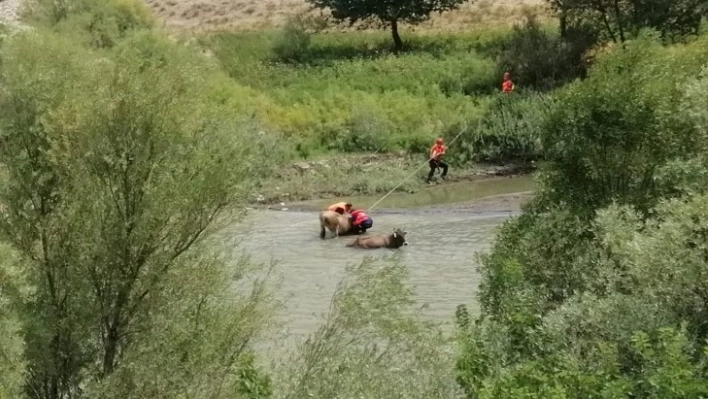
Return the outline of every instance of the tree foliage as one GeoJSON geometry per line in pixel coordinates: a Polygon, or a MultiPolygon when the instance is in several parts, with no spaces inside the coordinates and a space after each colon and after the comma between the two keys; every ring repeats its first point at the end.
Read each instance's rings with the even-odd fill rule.
{"type": "Polygon", "coordinates": [[[48,28],[65,36],[74,36],[76,40],[93,47],[102,48],[113,47],[122,38],[129,33],[154,27],[155,19],[146,4],[138,0],[35,0],[26,4],[24,12],[27,21],[33,25],[48,28]]]}
{"type": "Polygon", "coordinates": [[[564,35],[552,33],[538,22],[535,17],[529,15],[523,25],[514,26],[511,35],[503,41],[497,59],[500,70],[499,75],[504,71],[510,71],[516,84],[520,87],[547,90],[555,88],[567,83],[579,77],[584,78],[587,72],[588,60],[585,54],[596,41],[595,35],[591,32],[580,30],[564,35]]]}
{"type": "Polygon", "coordinates": [[[398,32],[398,22],[416,24],[427,20],[433,12],[440,13],[455,9],[468,0],[308,0],[313,6],[323,9],[330,9],[333,17],[338,20],[348,20],[351,24],[360,21],[374,19],[378,20],[390,28],[396,49],[401,49],[402,41],[398,32]]]}
{"type": "Polygon", "coordinates": [[[708,396],[706,302],[705,275],[708,214],[706,207],[706,126],[705,94],[708,88],[702,67],[708,60],[703,39],[687,45],[663,48],[650,38],[642,38],[603,58],[591,69],[588,79],[561,90],[552,111],[546,117],[541,136],[546,159],[537,197],[527,206],[523,215],[504,224],[489,254],[481,258],[482,285],[479,296],[483,314],[474,325],[459,311],[462,355],[458,358],[458,380],[469,398],[517,397],[534,398],[683,398],[708,396]]]}
{"type": "Polygon", "coordinates": [[[245,129],[229,110],[209,100],[211,66],[153,31],[138,31],[125,36],[110,52],[97,54],[41,29],[14,36],[4,46],[3,90],[0,95],[2,132],[0,160],[7,170],[6,185],[1,192],[3,237],[20,256],[34,294],[28,297],[13,296],[13,305],[21,309],[27,364],[26,394],[37,399],[78,397],[94,383],[104,387],[103,395],[146,397],[150,391],[171,397],[175,389],[191,389],[206,397],[223,397],[236,380],[237,365],[251,338],[260,330],[268,301],[259,283],[250,294],[233,288],[226,268],[229,263],[243,274],[251,267],[228,259],[229,249],[219,254],[204,240],[232,219],[236,205],[242,203],[254,178],[268,172],[252,167],[260,163],[259,136],[245,129]],[[163,387],[155,374],[178,379],[163,387]]]}
{"type": "Polygon", "coordinates": [[[664,49],[648,36],[622,50],[611,54],[592,70],[585,81],[574,83],[560,93],[558,99],[559,106],[550,114],[542,128],[544,155],[549,162],[543,176],[549,187],[557,188],[547,192],[548,198],[557,203],[565,202],[579,211],[591,211],[608,205],[613,201],[636,206],[647,212],[657,199],[672,192],[677,187],[671,181],[656,179],[658,170],[671,161],[680,159],[687,160],[705,151],[706,144],[696,126],[683,116],[681,101],[685,93],[684,82],[697,74],[708,56],[702,41],[695,43],[683,53],[675,54],[664,49]]]}
{"type": "Polygon", "coordinates": [[[593,30],[601,34],[602,38],[617,43],[622,43],[634,37],[644,28],[650,28],[658,31],[665,39],[675,39],[698,33],[704,12],[704,1],[700,0],[548,0],[551,7],[557,11],[561,22],[561,32],[565,34],[579,28],[593,30]]]}

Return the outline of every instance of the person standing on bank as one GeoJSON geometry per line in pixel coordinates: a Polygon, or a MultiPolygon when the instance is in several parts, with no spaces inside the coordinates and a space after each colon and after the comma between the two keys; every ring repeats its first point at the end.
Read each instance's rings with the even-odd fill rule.
{"type": "Polygon", "coordinates": [[[438,138],[435,145],[431,148],[430,153],[429,161],[430,171],[427,179],[427,183],[431,183],[432,178],[437,168],[442,168],[441,178],[445,180],[448,170],[448,165],[442,160],[442,156],[446,153],[446,147],[443,143],[443,138],[438,138]]]}
{"type": "Polygon", "coordinates": [[[505,72],[503,76],[502,91],[503,93],[507,94],[512,93],[515,87],[514,83],[511,79],[510,74],[509,72],[505,72]]]}

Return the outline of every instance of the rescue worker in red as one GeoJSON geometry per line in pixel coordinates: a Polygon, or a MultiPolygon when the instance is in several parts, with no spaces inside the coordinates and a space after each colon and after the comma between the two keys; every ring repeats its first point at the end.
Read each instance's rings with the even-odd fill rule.
{"type": "Polygon", "coordinates": [[[507,94],[513,92],[513,91],[515,87],[513,82],[511,79],[510,74],[509,72],[505,72],[503,76],[502,91],[507,94]]]}
{"type": "Polygon", "coordinates": [[[352,204],[347,202],[341,202],[331,205],[327,210],[332,211],[340,214],[349,213],[351,212],[352,208],[352,204]]]}
{"type": "Polygon", "coordinates": [[[354,228],[357,233],[365,233],[367,229],[371,228],[373,226],[373,222],[371,218],[362,210],[355,210],[351,212],[352,220],[352,224],[354,228]]]}
{"type": "Polygon", "coordinates": [[[430,171],[428,175],[427,182],[430,183],[435,172],[437,168],[442,168],[441,178],[445,180],[448,170],[448,165],[442,160],[442,156],[446,153],[446,147],[443,143],[443,138],[438,138],[435,145],[431,148],[430,152],[429,161],[430,171]]]}

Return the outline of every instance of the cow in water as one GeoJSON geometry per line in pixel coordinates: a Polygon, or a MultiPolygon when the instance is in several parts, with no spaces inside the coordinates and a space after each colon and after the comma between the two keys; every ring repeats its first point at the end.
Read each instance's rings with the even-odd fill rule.
{"type": "Polygon", "coordinates": [[[319,217],[321,230],[320,235],[320,239],[325,239],[326,228],[328,230],[337,237],[341,235],[349,235],[357,232],[353,225],[351,215],[347,213],[341,214],[337,212],[328,210],[320,212],[319,217]]]}
{"type": "Polygon", "coordinates": [[[381,236],[359,237],[345,246],[368,249],[385,248],[394,249],[409,245],[406,239],[407,231],[398,228],[394,228],[393,232],[385,236],[381,236]]]}

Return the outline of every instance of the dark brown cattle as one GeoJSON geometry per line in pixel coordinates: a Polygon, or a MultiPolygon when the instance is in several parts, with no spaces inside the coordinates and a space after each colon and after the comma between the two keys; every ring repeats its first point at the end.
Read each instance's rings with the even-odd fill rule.
{"type": "Polygon", "coordinates": [[[381,236],[359,237],[345,246],[350,247],[363,248],[367,249],[384,248],[396,249],[402,246],[407,246],[408,244],[406,237],[407,232],[401,229],[395,228],[392,233],[385,236],[381,236]]]}

